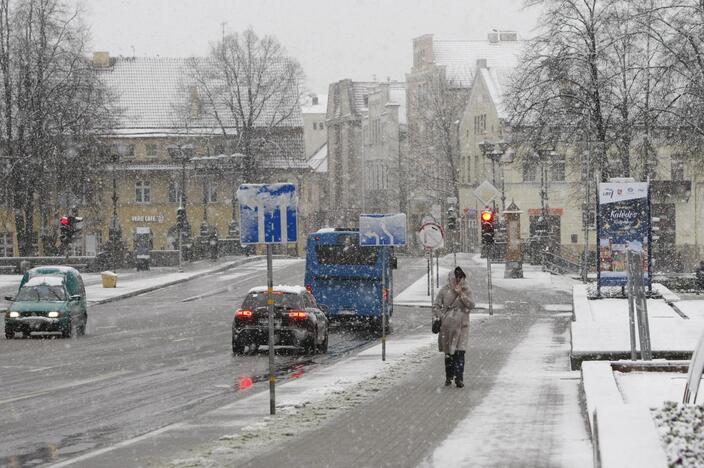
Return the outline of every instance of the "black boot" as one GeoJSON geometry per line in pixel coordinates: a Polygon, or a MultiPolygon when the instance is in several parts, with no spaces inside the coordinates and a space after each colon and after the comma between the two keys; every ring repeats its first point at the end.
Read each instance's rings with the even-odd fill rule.
{"type": "Polygon", "coordinates": [[[465,359],[465,351],[456,351],[453,357],[453,364],[455,379],[455,383],[458,388],[464,388],[463,378],[465,359]]]}
{"type": "Polygon", "coordinates": [[[452,355],[445,354],[445,369],[446,375],[445,386],[449,386],[451,385],[454,373],[454,360],[452,355]]]}

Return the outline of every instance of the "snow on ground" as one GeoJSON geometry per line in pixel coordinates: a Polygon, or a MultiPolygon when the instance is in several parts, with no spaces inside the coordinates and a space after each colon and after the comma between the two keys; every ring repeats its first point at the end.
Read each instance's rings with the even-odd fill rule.
{"type": "MultiPolygon", "coordinates": [[[[428,294],[428,275],[426,274],[416,281],[410,286],[402,292],[394,297],[394,305],[401,305],[427,307],[431,307],[432,303],[432,299],[428,294]]],[[[441,287],[446,283],[445,279],[450,269],[441,266],[439,270],[441,281],[441,287]]],[[[434,287],[434,292],[437,293],[438,288],[434,287]]]]}
{"type": "Polygon", "coordinates": [[[552,341],[552,324],[545,320],[533,326],[526,337],[513,351],[497,378],[492,391],[472,413],[463,421],[456,428],[422,466],[429,467],[474,466],[495,466],[497,454],[501,454],[512,439],[511,435],[515,430],[517,434],[532,430],[531,425],[537,423],[535,443],[549,443],[551,447],[513,447],[519,450],[526,450],[523,454],[526,465],[537,458],[530,450],[545,450],[550,459],[539,460],[547,466],[592,467],[592,458],[584,458],[582,454],[591,453],[591,443],[584,424],[579,401],[579,388],[571,378],[578,378],[579,373],[561,370],[568,368],[565,350],[555,350],[555,344],[549,345],[552,341]],[[555,393],[553,403],[560,401],[574,401],[573,405],[537,405],[536,402],[544,401],[546,388],[555,393]],[[553,415],[559,428],[543,428],[545,413],[557,409],[568,410],[560,414],[553,415]],[[541,434],[561,434],[560,439],[539,441],[541,434]],[[556,353],[565,355],[551,366],[547,364],[554,358],[556,353]]]}
{"type": "Polygon", "coordinates": [[[687,373],[673,372],[624,372],[614,371],[614,377],[623,398],[624,403],[631,404],[642,404],[652,408],[661,406],[664,401],[672,401],[681,402],[682,400],[687,377],[687,373]],[[647,392],[642,390],[647,388],[647,392]]]}
{"type": "Polygon", "coordinates": [[[238,408],[249,408],[249,414],[256,413],[252,408],[262,409],[238,432],[223,436],[219,440],[198,449],[192,457],[173,460],[166,465],[170,467],[195,467],[236,466],[238,462],[270,449],[271,445],[287,438],[318,427],[341,411],[347,411],[363,404],[379,393],[391,387],[420,364],[436,354],[436,335],[426,334],[416,336],[396,338],[392,336],[387,343],[386,362],[380,359],[381,345],[377,345],[335,365],[311,372],[303,378],[291,381],[277,387],[277,415],[268,416],[268,392],[260,392],[214,412],[234,411],[238,408]]]}

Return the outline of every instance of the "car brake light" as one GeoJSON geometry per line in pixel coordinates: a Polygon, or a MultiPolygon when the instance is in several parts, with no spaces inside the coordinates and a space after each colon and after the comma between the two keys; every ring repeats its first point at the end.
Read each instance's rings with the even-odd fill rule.
{"type": "Polygon", "coordinates": [[[288,314],[289,318],[294,319],[307,319],[309,314],[305,311],[299,310],[295,310],[293,311],[289,311],[288,314]]]}
{"type": "Polygon", "coordinates": [[[254,315],[252,310],[242,309],[238,309],[236,312],[235,317],[241,319],[246,318],[250,318],[254,315]]]}

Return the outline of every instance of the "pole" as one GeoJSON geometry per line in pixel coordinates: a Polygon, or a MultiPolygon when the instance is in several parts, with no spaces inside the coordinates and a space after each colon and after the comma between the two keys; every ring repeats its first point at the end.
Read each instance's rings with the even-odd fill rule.
{"type": "Polygon", "coordinates": [[[273,286],[272,248],[271,244],[266,244],[267,264],[267,288],[268,294],[267,301],[269,321],[268,334],[269,360],[269,378],[270,400],[270,414],[275,415],[275,386],[276,378],[275,374],[274,343],[274,309],[273,286]]]}
{"type": "Polygon", "coordinates": [[[382,306],[381,310],[382,328],[382,335],[381,339],[382,343],[382,361],[385,361],[386,341],[386,302],[387,298],[386,279],[386,248],[382,246],[382,306]]]}
{"type": "Polygon", "coordinates": [[[178,228],[178,272],[183,272],[182,263],[182,242],[183,244],[182,228],[180,225],[178,228]]]}
{"type": "Polygon", "coordinates": [[[430,282],[430,294],[431,308],[434,300],[434,282],[432,278],[433,274],[433,263],[432,258],[433,252],[431,249],[430,254],[430,263],[429,261],[430,267],[430,276],[429,274],[430,282]]]}
{"type": "Polygon", "coordinates": [[[487,253],[486,257],[487,263],[487,277],[488,293],[488,297],[489,315],[493,315],[492,292],[492,286],[491,263],[491,253],[490,255],[491,246],[487,244],[487,253]]]}
{"type": "Polygon", "coordinates": [[[436,262],[436,272],[435,270],[436,278],[436,287],[439,288],[439,255],[437,255],[435,256],[436,262]]]}
{"type": "Polygon", "coordinates": [[[431,281],[432,276],[431,272],[432,254],[432,250],[428,250],[427,255],[427,293],[430,297],[431,295],[431,281]]]}
{"type": "Polygon", "coordinates": [[[627,274],[628,272],[627,281],[628,300],[629,312],[629,328],[631,355],[631,361],[637,361],[636,349],[635,326],[634,295],[633,253],[630,249],[627,252],[627,274]]]}

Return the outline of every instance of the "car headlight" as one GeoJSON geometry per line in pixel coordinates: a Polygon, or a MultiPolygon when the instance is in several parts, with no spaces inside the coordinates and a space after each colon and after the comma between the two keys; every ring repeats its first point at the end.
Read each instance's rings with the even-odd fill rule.
{"type": "Polygon", "coordinates": [[[47,314],[49,318],[56,318],[60,317],[61,313],[62,312],[56,311],[51,311],[47,314]]]}
{"type": "Polygon", "coordinates": [[[16,311],[13,311],[9,312],[9,317],[12,318],[18,318],[20,317],[20,313],[16,311]]]}

